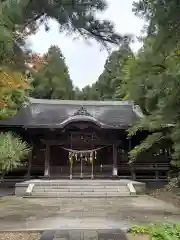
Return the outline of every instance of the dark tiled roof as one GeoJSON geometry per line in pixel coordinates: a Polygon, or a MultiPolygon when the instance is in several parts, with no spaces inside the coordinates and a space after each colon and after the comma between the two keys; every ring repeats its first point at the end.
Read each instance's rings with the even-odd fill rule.
{"type": "Polygon", "coordinates": [[[4,121],[0,121],[0,125],[14,126],[35,127],[40,127],[61,128],[71,122],[84,121],[89,121],[93,122],[103,128],[126,128],[130,125],[134,123],[138,118],[142,116],[140,109],[131,102],[113,101],[84,101],[62,100],[50,100],[34,99],[30,98],[30,102],[27,106],[22,108],[16,115],[4,121]]]}

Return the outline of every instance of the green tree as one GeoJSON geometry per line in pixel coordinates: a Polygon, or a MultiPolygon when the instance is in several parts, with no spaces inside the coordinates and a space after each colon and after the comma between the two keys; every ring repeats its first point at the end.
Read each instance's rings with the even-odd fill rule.
{"type": "Polygon", "coordinates": [[[93,84],[91,85],[93,86],[86,85],[88,86],[86,86],[81,90],[80,91],[77,87],[75,90],[75,99],[82,100],[100,100],[100,93],[98,88],[96,88],[96,83],[95,83],[93,84]]]}
{"type": "Polygon", "coordinates": [[[79,94],[79,98],[81,99],[88,100],[113,100],[120,99],[122,100],[126,95],[122,89],[120,88],[124,87],[124,82],[126,81],[125,76],[126,78],[125,69],[126,67],[128,62],[134,57],[133,53],[128,43],[123,43],[118,50],[112,52],[107,59],[104,68],[103,72],[99,77],[97,81],[91,86],[87,86],[82,89],[81,94],[79,94]]]}
{"type": "MultiPolygon", "coordinates": [[[[133,76],[133,84],[129,86],[129,90],[137,101],[142,105],[144,110],[145,116],[142,120],[130,129],[130,134],[135,134],[139,130],[145,129],[150,131],[152,133],[138,146],[131,152],[131,157],[135,157],[142,151],[146,150],[151,147],[156,143],[158,143],[165,139],[171,139],[173,143],[174,155],[173,153],[174,160],[174,164],[180,165],[179,156],[180,156],[179,119],[180,119],[179,110],[180,105],[179,96],[180,91],[179,82],[179,66],[179,58],[172,52],[166,59],[164,67],[158,65],[154,65],[154,61],[150,62],[137,63],[139,67],[138,77],[133,76]],[[136,88],[135,86],[139,84],[141,87],[141,92],[135,92],[136,88]]],[[[152,60],[154,59],[152,56],[152,60]]]]}
{"type": "Polygon", "coordinates": [[[139,105],[143,111],[144,117],[129,129],[129,135],[135,135],[139,131],[145,130],[149,131],[148,137],[132,150],[130,154],[131,161],[133,161],[143,152],[155,147],[157,145],[167,141],[172,144],[173,150],[173,165],[180,166],[179,156],[180,158],[180,139],[179,135],[180,123],[180,116],[179,112],[180,104],[179,95],[180,91],[179,78],[180,80],[179,69],[179,61],[180,57],[177,53],[177,48],[172,49],[166,57],[164,51],[159,51],[158,55],[154,54],[154,42],[156,41],[156,37],[149,36],[144,41],[144,45],[136,56],[128,62],[129,65],[126,69],[126,85],[124,89],[128,94],[128,98],[135,101],[135,103],[139,105]],[[162,65],[162,59],[164,60],[162,65]]]}
{"type": "Polygon", "coordinates": [[[0,21],[6,37],[8,34],[8,39],[12,42],[11,36],[13,35],[13,41],[18,41],[23,39],[21,38],[34,33],[38,30],[40,25],[44,24],[46,30],[49,31],[48,20],[53,19],[59,23],[59,27],[60,31],[67,31],[68,34],[74,32],[83,36],[87,38],[93,38],[102,43],[105,44],[105,42],[116,43],[123,40],[122,37],[115,33],[113,24],[110,21],[98,19],[96,13],[106,10],[107,6],[105,0],[67,0],[47,1],[41,0],[37,1],[33,0],[3,0],[0,4],[0,9],[2,13],[0,21]]]}
{"type": "Polygon", "coordinates": [[[34,80],[32,81],[33,89],[31,95],[31,96],[36,98],[53,99],[72,99],[73,97],[73,85],[69,75],[67,66],[66,66],[64,58],[59,48],[55,46],[51,46],[49,49],[47,54],[45,54],[43,58],[44,60],[38,71],[33,76],[34,80]]]}
{"type": "Polygon", "coordinates": [[[133,12],[134,11],[136,15],[140,17],[145,19],[146,23],[145,27],[146,27],[147,32],[148,36],[152,36],[152,35],[156,36],[153,46],[153,49],[156,54],[159,51],[168,52],[172,50],[178,44],[180,39],[179,24],[180,20],[179,11],[179,2],[174,0],[148,0],[150,1],[145,0],[142,0],[134,2],[133,12]]]}
{"type": "MultiPolygon", "coordinates": [[[[94,38],[102,43],[106,45],[107,42],[112,43],[120,43],[124,38],[115,33],[113,24],[111,22],[99,20],[96,16],[96,12],[100,12],[105,10],[107,6],[104,0],[69,0],[47,1],[41,0],[37,1],[25,0],[2,0],[0,3],[0,66],[11,69],[8,72],[12,73],[13,70],[22,74],[23,76],[27,68],[26,64],[28,55],[28,51],[25,50],[25,41],[28,36],[35,33],[43,23],[47,31],[48,29],[48,20],[53,19],[58,22],[60,31],[65,31],[69,34],[74,32],[83,36],[86,38],[94,38]]],[[[11,91],[3,91],[3,94],[7,94],[4,97],[12,100],[11,91]]],[[[13,107],[13,111],[9,111],[15,113],[21,106],[22,102],[19,103],[21,104],[13,107]],[[15,107],[16,111],[14,111],[15,107]]],[[[2,112],[7,118],[8,114],[8,110],[6,107],[2,112]]],[[[21,100],[26,94],[22,88],[22,95],[18,92],[21,100]]]]}
{"type": "MultiPolygon", "coordinates": [[[[102,43],[109,42],[113,43],[117,43],[122,40],[122,37],[115,33],[113,24],[110,21],[98,19],[96,13],[104,11],[107,7],[106,1],[102,0],[55,0],[50,1],[38,0],[40,1],[32,0],[27,0],[26,8],[25,6],[24,11],[24,15],[23,29],[28,26],[29,27],[33,26],[32,29],[38,29],[40,24],[45,24],[46,29],[49,30],[48,23],[48,19],[50,18],[55,20],[59,23],[60,31],[67,31],[68,33],[75,32],[86,37],[90,38],[94,38],[102,43]]],[[[19,4],[25,0],[19,0],[19,4]]]]}
{"type": "Polygon", "coordinates": [[[15,1],[1,1],[0,4],[0,120],[14,115],[26,100],[26,95],[28,92],[28,87],[26,75],[25,73],[26,69],[25,65],[27,52],[24,42],[26,37],[19,33],[19,27],[17,23],[20,22],[22,10],[25,5],[23,3],[20,5],[14,5],[15,1]]]}
{"type": "Polygon", "coordinates": [[[106,61],[103,72],[100,76],[96,84],[96,88],[97,86],[102,100],[108,99],[113,100],[119,98],[117,99],[121,99],[125,96],[119,92],[121,92],[121,86],[124,79],[124,67],[129,59],[129,58],[133,57],[133,53],[129,46],[129,44],[125,43],[116,51],[112,52],[106,61]]]}
{"type": "Polygon", "coordinates": [[[173,149],[173,162],[176,166],[180,166],[180,139],[179,135],[180,123],[180,116],[179,111],[180,103],[179,98],[180,92],[179,81],[180,77],[179,72],[179,58],[180,60],[179,48],[180,32],[178,27],[179,21],[179,16],[178,11],[179,7],[179,3],[173,0],[169,1],[152,1],[141,0],[138,2],[134,3],[134,10],[137,15],[145,18],[147,22],[146,26],[147,32],[147,36],[144,41],[144,45],[140,50],[138,54],[133,60],[127,69],[126,75],[127,83],[125,88],[129,94],[129,98],[132,99],[141,106],[145,116],[131,128],[129,130],[129,135],[134,135],[139,131],[144,130],[148,130],[150,134],[148,136],[140,145],[135,147],[130,153],[131,160],[135,160],[140,153],[154,147],[157,143],[159,144],[166,139],[171,141],[173,149]]]}
{"type": "Polygon", "coordinates": [[[7,173],[18,167],[22,165],[24,160],[26,160],[26,159],[28,155],[31,150],[27,143],[22,141],[22,139],[18,136],[11,132],[6,132],[4,133],[0,133],[0,173],[2,177],[7,173]]]}

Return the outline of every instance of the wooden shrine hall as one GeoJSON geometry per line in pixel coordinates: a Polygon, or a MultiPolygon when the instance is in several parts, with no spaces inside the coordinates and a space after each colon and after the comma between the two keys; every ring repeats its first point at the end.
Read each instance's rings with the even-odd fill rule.
{"type": "Polygon", "coordinates": [[[70,178],[92,179],[97,178],[126,178],[135,180],[138,179],[159,179],[166,178],[169,168],[169,157],[167,149],[159,149],[155,152],[145,153],[146,155],[141,155],[137,162],[132,165],[128,165],[128,151],[141,142],[148,134],[144,132],[139,133],[131,139],[127,137],[126,129],[143,116],[141,110],[131,102],[109,101],[83,101],[61,100],[52,100],[34,99],[30,98],[28,104],[21,108],[17,114],[7,120],[0,121],[0,131],[13,131],[17,133],[32,146],[32,151],[25,165],[8,174],[8,177],[36,178],[49,178],[53,179],[70,178]]]}

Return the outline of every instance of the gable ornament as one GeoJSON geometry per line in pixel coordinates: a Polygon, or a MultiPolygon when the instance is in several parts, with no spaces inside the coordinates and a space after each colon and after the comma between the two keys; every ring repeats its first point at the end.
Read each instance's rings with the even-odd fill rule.
{"type": "Polygon", "coordinates": [[[82,106],[72,115],[77,116],[92,116],[87,110],[87,109],[83,107],[85,106],[82,106]]]}

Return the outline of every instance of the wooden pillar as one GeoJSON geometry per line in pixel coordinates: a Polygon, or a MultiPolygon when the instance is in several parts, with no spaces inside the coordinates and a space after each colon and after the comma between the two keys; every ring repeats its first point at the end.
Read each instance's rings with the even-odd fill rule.
{"type": "Polygon", "coordinates": [[[159,180],[159,171],[157,170],[155,170],[155,179],[158,180],[159,180]]]}
{"type": "MultiPolygon", "coordinates": [[[[133,164],[131,164],[130,167],[131,174],[131,178],[132,180],[136,180],[136,174],[134,170],[133,164]]],[[[128,151],[130,152],[132,148],[132,138],[130,137],[126,138],[128,139],[128,151]]]]}
{"type": "Polygon", "coordinates": [[[33,146],[32,144],[32,149],[29,154],[28,159],[28,167],[27,178],[30,179],[31,175],[32,162],[33,156],[33,146]]]}
{"type": "Polygon", "coordinates": [[[47,177],[47,179],[50,175],[50,170],[49,172],[50,168],[49,170],[50,166],[50,145],[48,144],[46,144],[45,159],[44,173],[44,177],[47,177]]]}
{"type": "Polygon", "coordinates": [[[118,173],[117,162],[117,147],[114,143],[113,146],[113,166],[112,173],[113,177],[117,177],[118,173]]]}
{"type": "Polygon", "coordinates": [[[128,150],[131,151],[132,147],[131,137],[126,138],[128,139],[128,150]]]}
{"type": "Polygon", "coordinates": [[[155,165],[155,179],[158,180],[159,178],[159,173],[157,163],[155,165]]]}

